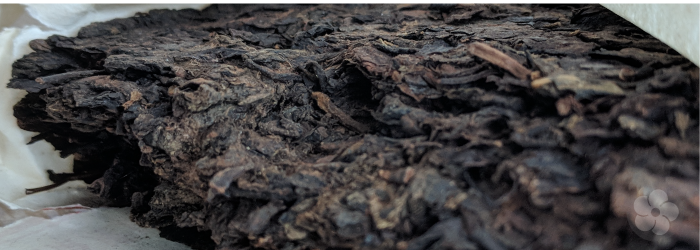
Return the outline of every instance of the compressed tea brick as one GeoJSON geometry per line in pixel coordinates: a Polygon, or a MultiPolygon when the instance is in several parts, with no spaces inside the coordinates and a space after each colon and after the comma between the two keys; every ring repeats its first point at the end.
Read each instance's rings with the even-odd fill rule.
{"type": "Polygon", "coordinates": [[[90,183],[90,190],[120,206],[131,206],[132,220],[142,226],[159,228],[163,236],[202,249],[603,249],[698,247],[698,67],[650,35],[598,5],[213,5],[203,10],[154,10],[133,17],[91,24],[81,29],[77,37],[52,36],[29,44],[36,51],[14,62],[10,87],[30,92],[13,108],[21,128],[39,133],[32,141],[47,140],[64,156],[74,155],[74,173],[49,173],[54,185],[27,191],[38,192],[77,179],[90,183]],[[681,211],[662,240],[648,241],[634,230],[634,200],[654,189],[664,190],[681,211]]]}

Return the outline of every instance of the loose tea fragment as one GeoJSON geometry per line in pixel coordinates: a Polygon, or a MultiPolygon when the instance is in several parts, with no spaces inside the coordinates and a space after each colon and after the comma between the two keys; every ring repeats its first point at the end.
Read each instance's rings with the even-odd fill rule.
{"type": "Polygon", "coordinates": [[[472,54],[492,63],[498,66],[507,70],[516,77],[524,80],[531,72],[516,61],[505,54],[485,44],[477,42],[469,44],[468,51],[472,54]]]}
{"type": "Polygon", "coordinates": [[[201,249],[657,249],[698,248],[698,140],[698,68],[664,44],[598,5],[450,5],[215,5],[203,10],[154,10],[138,16],[91,24],[81,29],[77,37],[54,36],[29,42],[34,52],[15,62],[9,86],[30,92],[13,108],[21,128],[39,133],[32,141],[47,140],[64,156],[74,155],[74,173],[48,173],[55,185],[26,191],[38,192],[77,178],[90,183],[90,190],[120,206],[131,206],[131,220],[142,226],[159,228],[164,237],[201,249]],[[635,226],[635,200],[656,190],[663,190],[680,211],[664,235],[651,239],[635,226]]]}

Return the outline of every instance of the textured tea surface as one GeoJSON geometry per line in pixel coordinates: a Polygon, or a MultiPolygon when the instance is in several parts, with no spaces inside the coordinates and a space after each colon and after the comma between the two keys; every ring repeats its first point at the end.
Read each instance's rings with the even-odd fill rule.
{"type": "Polygon", "coordinates": [[[201,11],[153,11],[130,18],[90,24],[75,37],[54,36],[29,43],[35,51],[14,63],[10,86],[30,92],[14,109],[22,128],[41,133],[32,140],[48,140],[64,155],[75,155],[75,173],[50,173],[51,180],[58,184],[77,178],[92,183],[90,189],[120,206],[132,206],[132,219],[141,226],[160,228],[163,236],[203,249],[636,249],[698,248],[698,68],[663,44],[600,6],[478,5],[378,5],[262,6],[216,5],[201,11]],[[634,232],[634,200],[659,188],[680,211],[665,234],[648,241],[634,232]]]}

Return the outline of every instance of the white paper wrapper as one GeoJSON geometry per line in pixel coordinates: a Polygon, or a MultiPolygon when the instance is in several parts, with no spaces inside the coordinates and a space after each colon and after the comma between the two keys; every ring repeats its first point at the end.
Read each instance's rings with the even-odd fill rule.
{"type": "Polygon", "coordinates": [[[86,190],[86,184],[80,181],[71,182],[53,190],[27,196],[24,189],[44,186],[51,184],[45,171],[50,169],[58,173],[72,171],[72,157],[60,158],[58,153],[48,142],[40,141],[30,145],[25,145],[35,133],[24,131],[17,126],[12,107],[25,95],[25,91],[9,89],[5,86],[11,77],[11,63],[31,52],[28,43],[34,39],[44,39],[51,35],[75,36],[80,28],[94,22],[130,17],[139,12],[146,12],[152,9],[177,9],[192,8],[201,10],[208,5],[202,4],[176,5],[103,5],[83,4],[37,5],[0,5],[0,57],[4,59],[0,63],[0,245],[4,249],[83,249],[115,249],[189,249],[184,245],[159,238],[157,229],[140,228],[129,220],[129,209],[97,208],[103,201],[86,190]]]}
{"type": "Polygon", "coordinates": [[[700,4],[618,4],[604,3],[602,5],[629,21],[656,38],[665,43],[697,65],[700,65],[700,4]]]}
{"type": "Polygon", "coordinates": [[[184,250],[189,248],[182,244],[166,240],[158,236],[158,230],[151,228],[141,228],[129,220],[129,208],[116,208],[82,209],[76,208],[72,213],[56,217],[52,219],[47,219],[36,217],[29,217],[9,226],[0,228],[0,246],[4,249],[113,249],[121,250],[150,249],[184,250]]]}

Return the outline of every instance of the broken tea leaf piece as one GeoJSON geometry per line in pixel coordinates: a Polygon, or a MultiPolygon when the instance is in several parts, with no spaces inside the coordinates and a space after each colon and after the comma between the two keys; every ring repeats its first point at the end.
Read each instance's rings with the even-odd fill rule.
{"type": "Polygon", "coordinates": [[[486,44],[478,42],[475,42],[468,45],[468,49],[469,53],[479,57],[504,69],[508,71],[515,76],[520,79],[527,79],[531,71],[522,66],[522,65],[502,52],[501,52],[486,44]]]}

